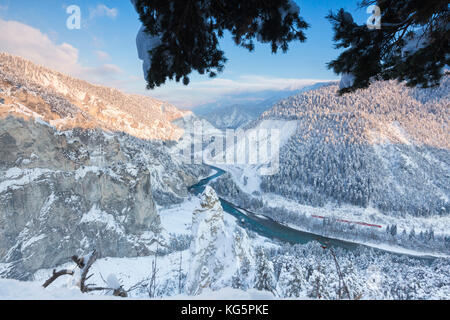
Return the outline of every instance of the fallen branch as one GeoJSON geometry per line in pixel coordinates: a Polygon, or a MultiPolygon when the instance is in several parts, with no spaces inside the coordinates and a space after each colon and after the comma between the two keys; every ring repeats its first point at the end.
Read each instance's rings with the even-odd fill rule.
{"type": "Polygon", "coordinates": [[[74,275],[74,271],[70,270],[61,270],[57,272],[56,271],[54,268],[52,276],[47,280],[45,282],[43,285],[44,288],[46,288],[58,278],[61,276],[66,275],[74,275]]]}
{"type": "MultiPolygon", "coordinates": [[[[74,261],[79,269],[81,269],[81,273],[80,280],[79,284],[81,292],[86,293],[96,291],[112,291],[114,296],[123,297],[128,297],[127,291],[124,290],[122,286],[118,288],[96,287],[92,284],[85,284],[94,274],[89,275],[90,269],[97,259],[99,255],[95,249],[88,257],[86,262],[86,257],[80,257],[75,255],[70,258],[74,261]]],[[[74,271],[70,270],[63,270],[56,272],[56,270],[53,270],[53,274],[43,285],[44,288],[46,288],[58,278],[63,275],[74,275],[74,271]]]]}

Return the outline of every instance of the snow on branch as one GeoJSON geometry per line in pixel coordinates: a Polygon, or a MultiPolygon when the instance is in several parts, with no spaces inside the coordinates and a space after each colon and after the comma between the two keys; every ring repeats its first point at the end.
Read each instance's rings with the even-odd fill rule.
{"type": "MultiPolygon", "coordinates": [[[[81,292],[86,293],[97,291],[112,291],[114,296],[123,297],[127,297],[128,295],[114,275],[110,275],[108,278],[108,285],[111,287],[99,287],[92,284],[87,284],[87,281],[94,275],[89,273],[90,269],[95,262],[98,258],[98,252],[94,249],[88,256],[80,257],[75,255],[70,258],[74,261],[77,267],[81,270],[81,274],[80,278],[79,285],[81,292]]],[[[72,270],[61,270],[57,272],[55,268],[52,275],[43,285],[44,288],[46,288],[58,278],[64,275],[69,275],[74,276],[75,272],[72,270]]]]}

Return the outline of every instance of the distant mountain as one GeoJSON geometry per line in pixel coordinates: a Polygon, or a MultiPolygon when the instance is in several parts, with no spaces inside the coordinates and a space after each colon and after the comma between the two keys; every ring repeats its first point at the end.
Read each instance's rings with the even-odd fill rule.
{"type": "Polygon", "coordinates": [[[259,93],[255,93],[251,95],[252,100],[242,94],[230,99],[200,106],[193,109],[194,114],[208,121],[217,128],[222,130],[229,129],[235,129],[246,125],[256,119],[265,111],[269,110],[276,103],[280,100],[301,92],[308,91],[326,84],[323,81],[318,83],[309,85],[295,90],[277,91],[267,91],[259,93]]]}
{"type": "Polygon", "coordinates": [[[229,129],[235,129],[242,126],[247,124],[254,119],[258,118],[267,108],[267,106],[253,105],[233,105],[227,106],[214,108],[210,108],[199,110],[194,110],[194,113],[198,116],[208,121],[216,127],[222,130],[229,129]]]}

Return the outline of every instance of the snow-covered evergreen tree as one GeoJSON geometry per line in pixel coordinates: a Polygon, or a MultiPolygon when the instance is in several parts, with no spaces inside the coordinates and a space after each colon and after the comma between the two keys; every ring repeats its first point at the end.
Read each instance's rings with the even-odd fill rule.
{"type": "Polygon", "coordinates": [[[274,292],[275,287],[274,270],[272,262],[268,260],[268,259],[264,251],[261,247],[255,254],[256,265],[255,276],[255,282],[254,286],[257,290],[264,291],[274,292]]]}
{"type": "Polygon", "coordinates": [[[341,93],[368,87],[374,78],[406,80],[409,86],[421,86],[426,87],[438,85],[444,73],[444,68],[450,64],[449,55],[449,32],[448,23],[450,16],[448,1],[443,0],[431,1],[424,5],[421,1],[407,0],[363,0],[360,7],[371,8],[373,14],[368,23],[358,25],[353,19],[350,13],[341,9],[336,13],[332,13],[327,17],[333,24],[336,47],[345,49],[338,58],[330,62],[327,66],[345,77],[351,76],[352,80],[341,87],[341,93]]]}

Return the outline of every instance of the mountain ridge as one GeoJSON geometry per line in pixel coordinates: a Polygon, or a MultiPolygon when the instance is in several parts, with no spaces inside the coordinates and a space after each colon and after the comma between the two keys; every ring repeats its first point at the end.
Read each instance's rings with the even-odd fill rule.
{"type": "Polygon", "coordinates": [[[18,114],[39,116],[45,121],[61,130],[68,129],[79,126],[86,128],[99,128],[110,131],[123,132],[145,139],[176,140],[182,136],[183,131],[171,122],[191,113],[187,111],[182,111],[169,104],[150,97],[123,93],[117,89],[95,85],[38,65],[20,57],[0,52],[0,81],[3,88],[0,97],[3,101],[2,106],[9,106],[9,110],[2,110],[0,116],[12,112],[18,114]],[[23,105],[27,108],[32,110],[24,110],[23,105]]]}
{"type": "MultiPolygon", "coordinates": [[[[351,205],[361,208],[372,208],[381,214],[395,216],[409,215],[416,217],[447,216],[450,212],[450,133],[448,129],[450,116],[450,77],[446,76],[439,87],[426,89],[411,88],[394,81],[375,81],[370,88],[341,96],[337,95],[338,85],[331,84],[284,99],[243,129],[280,129],[284,138],[279,155],[279,170],[273,176],[258,175],[258,166],[229,166],[228,170],[239,188],[263,204],[265,195],[275,194],[307,206],[322,207],[329,205],[351,205]],[[296,129],[288,133],[282,123],[295,123],[296,129]]],[[[228,191],[221,196],[238,196],[243,192],[231,192],[236,189],[231,180],[224,177],[220,182],[225,185],[217,191],[228,191]]],[[[243,194],[242,203],[252,203],[243,194]]]]}
{"type": "Polygon", "coordinates": [[[446,215],[450,214],[450,161],[450,133],[448,126],[450,99],[450,77],[445,77],[440,87],[429,89],[408,88],[403,84],[392,81],[372,83],[371,88],[342,96],[336,96],[337,86],[331,85],[294,96],[282,101],[269,111],[263,114],[261,119],[298,120],[297,131],[281,151],[280,171],[276,175],[262,178],[262,190],[273,192],[304,203],[322,206],[328,202],[348,203],[363,207],[372,206],[387,214],[395,215],[410,214],[414,216],[446,215]]]}

